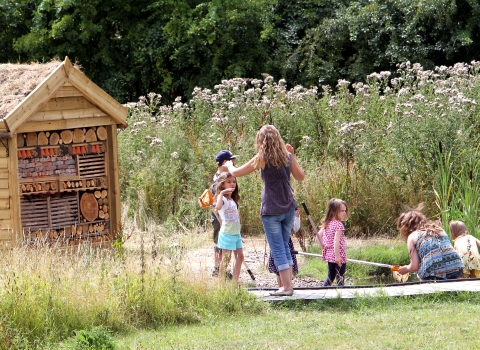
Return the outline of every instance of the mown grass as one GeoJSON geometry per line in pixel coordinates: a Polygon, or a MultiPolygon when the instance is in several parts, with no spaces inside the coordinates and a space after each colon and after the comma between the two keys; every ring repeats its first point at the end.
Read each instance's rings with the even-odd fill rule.
{"type": "Polygon", "coordinates": [[[388,297],[362,298],[351,300],[332,300],[318,301],[307,304],[295,302],[269,306],[268,313],[256,316],[231,316],[196,325],[186,326],[172,326],[154,331],[138,331],[126,336],[115,337],[118,349],[289,349],[405,349],[409,348],[440,349],[478,348],[480,344],[479,337],[480,331],[464,320],[475,320],[480,310],[480,296],[476,293],[445,293],[433,295],[389,298],[388,297]]]}

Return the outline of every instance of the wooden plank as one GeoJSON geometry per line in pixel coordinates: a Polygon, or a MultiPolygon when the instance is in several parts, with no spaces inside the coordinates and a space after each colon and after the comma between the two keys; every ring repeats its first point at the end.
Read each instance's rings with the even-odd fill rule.
{"type": "MultiPolygon", "coordinates": [[[[3,241],[10,241],[12,238],[12,230],[8,228],[1,228],[0,231],[0,240],[3,241]]],[[[1,223],[0,222],[0,227],[2,227],[1,223]]]]}
{"type": "Polygon", "coordinates": [[[65,120],[50,120],[52,121],[34,122],[27,122],[21,125],[17,130],[18,133],[24,133],[38,131],[44,130],[42,131],[60,130],[67,129],[67,121],[65,120]]]}
{"type": "Polygon", "coordinates": [[[14,133],[18,127],[19,127],[47,101],[48,101],[58,88],[60,88],[67,80],[66,74],[62,63],[18,105],[4,118],[4,120],[10,132],[14,133]]]}
{"type": "Polygon", "coordinates": [[[68,83],[69,85],[68,87],[66,84],[59,89],[53,96],[53,98],[71,97],[82,96],[83,96],[83,93],[79,91],[79,90],[68,83]]]}
{"type": "Polygon", "coordinates": [[[5,199],[10,198],[10,190],[8,189],[0,189],[0,198],[5,199]]]}
{"type": "Polygon", "coordinates": [[[0,209],[10,209],[10,199],[0,199],[0,209]]]}
{"type": "Polygon", "coordinates": [[[107,194],[110,217],[111,227],[112,228],[111,233],[115,233],[115,230],[121,227],[121,213],[119,175],[118,155],[117,132],[116,126],[110,126],[107,128],[108,134],[106,151],[107,167],[107,174],[109,183],[108,196],[107,194]]]}
{"type": "Polygon", "coordinates": [[[10,219],[11,217],[10,212],[11,211],[7,209],[4,209],[0,210],[0,219],[10,219]]]}
{"type": "Polygon", "coordinates": [[[117,124],[127,126],[126,120],[128,112],[128,109],[122,105],[93,82],[77,69],[73,67],[66,67],[69,82],[85,95],[83,96],[91,101],[95,105],[115,120],[117,124]]]}
{"type": "Polygon", "coordinates": [[[7,178],[5,179],[0,179],[0,189],[8,189],[9,187],[9,179],[7,178]]]}
{"type": "Polygon", "coordinates": [[[39,110],[39,112],[55,111],[68,110],[87,109],[92,108],[96,108],[96,106],[86,99],[81,96],[79,97],[72,97],[56,98],[52,98],[43,105],[39,110]]]}
{"type": "Polygon", "coordinates": [[[8,169],[8,158],[0,158],[0,169],[8,169]]]}
{"type": "MultiPolygon", "coordinates": [[[[9,178],[10,182],[8,192],[9,192],[8,197],[4,197],[0,196],[0,198],[9,198],[10,202],[11,222],[9,224],[12,229],[12,244],[17,245],[23,240],[20,234],[22,231],[21,221],[20,200],[20,192],[18,168],[18,157],[13,155],[17,155],[17,147],[16,136],[9,145],[9,151],[11,156],[9,158],[9,163],[8,165],[11,172],[9,178]]],[[[1,190],[0,188],[0,193],[8,190],[1,190]]]]}
{"type": "Polygon", "coordinates": [[[8,130],[7,126],[3,120],[0,120],[0,132],[7,132],[8,130]]]}
{"type": "Polygon", "coordinates": [[[107,116],[105,117],[85,118],[75,119],[71,119],[67,120],[67,129],[82,128],[95,126],[108,125],[116,125],[116,122],[111,118],[107,116]]]}
{"type": "Polygon", "coordinates": [[[70,110],[48,111],[38,112],[31,116],[28,121],[31,122],[51,120],[65,119],[88,118],[104,117],[107,116],[104,112],[97,108],[94,107],[90,108],[70,110]]]}
{"type": "Polygon", "coordinates": [[[9,179],[8,169],[0,169],[0,179],[9,179]]]}

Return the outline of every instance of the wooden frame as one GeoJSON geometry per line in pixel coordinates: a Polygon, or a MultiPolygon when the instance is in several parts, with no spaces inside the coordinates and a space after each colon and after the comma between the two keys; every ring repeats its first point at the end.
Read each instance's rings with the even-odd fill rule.
{"type": "Polygon", "coordinates": [[[0,242],[15,244],[20,244],[25,224],[36,222],[35,217],[47,216],[37,225],[27,224],[39,233],[37,237],[49,241],[61,239],[68,244],[90,241],[104,241],[113,238],[113,230],[121,226],[121,211],[119,187],[117,129],[126,127],[127,108],[120,104],[78,70],[67,58],[0,122],[0,242]],[[27,213],[22,212],[22,205],[25,210],[43,205],[42,210],[27,217],[27,213]],[[82,207],[87,201],[80,200],[89,197],[92,208],[82,207]],[[87,211],[98,206],[98,216],[87,211]],[[70,133],[79,138],[70,141],[70,133]]]}

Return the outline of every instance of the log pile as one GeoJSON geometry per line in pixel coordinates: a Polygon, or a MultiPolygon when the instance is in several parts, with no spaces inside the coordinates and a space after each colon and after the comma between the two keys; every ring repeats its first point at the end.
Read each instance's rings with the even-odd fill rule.
{"type": "Polygon", "coordinates": [[[48,132],[41,131],[39,132],[30,132],[21,134],[17,134],[17,147],[19,148],[26,147],[56,145],[66,145],[80,143],[88,143],[107,140],[108,136],[106,128],[102,126],[99,127],[83,128],[72,129],[74,130],[67,129],[58,131],[48,132]]]}

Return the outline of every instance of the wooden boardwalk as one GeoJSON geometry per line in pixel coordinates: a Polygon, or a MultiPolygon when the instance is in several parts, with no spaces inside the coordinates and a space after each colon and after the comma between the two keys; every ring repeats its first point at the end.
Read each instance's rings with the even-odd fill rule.
{"type": "Polygon", "coordinates": [[[381,286],[356,286],[334,287],[322,287],[294,288],[294,292],[293,296],[281,297],[268,295],[276,289],[260,289],[255,288],[249,289],[249,292],[266,301],[301,300],[334,299],[336,298],[347,299],[362,297],[389,296],[389,297],[428,294],[443,292],[460,292],[464,291],[473,292],[480,292],[480,278],[474,279],[462,279],[445,281],[415,282],[410,282],[399,284],[393,284],[381,286]]]}

